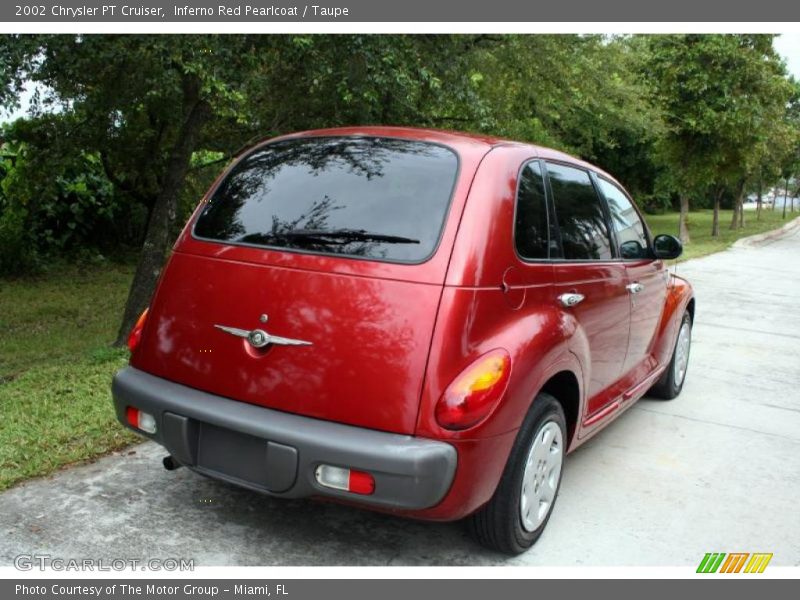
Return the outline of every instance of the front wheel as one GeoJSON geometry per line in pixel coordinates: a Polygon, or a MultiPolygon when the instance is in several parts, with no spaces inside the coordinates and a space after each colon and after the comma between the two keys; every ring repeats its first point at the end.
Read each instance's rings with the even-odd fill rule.
{"type": "Polygon", "coordinates": [[[681,392],[684,383],[687,370],[691,344],[692,320],[688,311],[683,317],[670,364],[659,380],[647,394],[660,399],[671,400],[678,396],[681,392]]]}
{"type": "Polygon", "coordinates": [[[492,499],[482,508],[469,518],[468,525],[471,535],[481,544],[492,549],[512,555],[520,554],[532,546],[541,535],[550,517],[559,491],[567,438],[566,421],[562,407],[555,398],[545,393],[540,393],[536,398],[518,434],[499,484],[492,499]]]}

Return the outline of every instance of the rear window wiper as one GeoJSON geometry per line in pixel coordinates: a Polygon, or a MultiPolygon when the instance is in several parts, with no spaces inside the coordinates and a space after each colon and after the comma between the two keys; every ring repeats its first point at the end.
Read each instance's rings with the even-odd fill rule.
{"type": "Polygon", "coordinates": [[[361,229],[335,229],[331,230],[313,229],[304,229],[272,234],[266,234],[264,238],[278,239],[310,241],[333,244],[344,244],[356,241],[404,244],[419,244],[421,240],[400,236],[382,234],[361,229]]]}

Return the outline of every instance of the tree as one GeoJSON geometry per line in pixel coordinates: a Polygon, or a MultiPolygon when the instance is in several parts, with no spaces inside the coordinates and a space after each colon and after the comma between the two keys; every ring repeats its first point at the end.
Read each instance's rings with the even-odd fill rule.
{"type": "Polygon", "coordinates": [[[39,98],[35,109],[40,115],[55,108],[56,113],[42,116],[29,133],[29,140],[50,157],[66,156],[68,152],[97,152],[106,175],[119,192],[148,207],[147,230],[117,341],[122,342],[129,327],[149,301],[167,252],[176,215],[177,200],[193,154],[208,123],[214,118],[235,121],[243,101],[239,87],[247,83],[246,77],[256,75],[258,39],[244,37],[206,38],[186,36],[38,36],[31,38],[17,36],[3,42],[7,48],[17,46],[27,50],[15,66],[26,78],[45,86],[45,95],[39,98]]]}
{"type": "Polygon", "coordinates": [[[474,124],[478,131],[563,149],[595,163],[624,179],[635,194],[652,191],[653,164],[649,157],[653,141],[661,132],[661,118],[651,101],[649,90],[639,74],[639,55],[630,38],[602,36],[530,35],[514,35],[484,40],[474,52],[474,58],[469,67],[474,88],[483,102],[474,124]]]}
{"type": "Polygon", "coordinates": [[[666,165],[666,185],[678,192],[681,207],[680,232],[682,241],[690,240],[687,222],[690,197],[712,191],[714,211],[713,236],[719,233],[718,213],[722,196],[728,189],[734,196],[733,228],[743,223],[742,201],[747,184],[757,171],[763,156],[771,144],[783,144],[783,118],[791,92],[784,65],[773,51],[771,35],[697,35],[689,35],[649,37],[649,72],[663,107],[667,124],[667,133],[659,141],[659,155],[666,165]]]}
{"type": "MultiPolygon", "coordinates": [[[[774,179],[782,179],[785,184],[783,219],[786,215],[786,204],[789,193],[789,180],[794,178],[796,185],[800,177],[800,83],[792,79],[793,92],[785,120],[786,124],[785,133],[785,143],[782,147],[782,151],[774,154],[772,173],[774,179]]],[[[790,206],[792,213],[794,206],[793,197],[790,206]]]]}

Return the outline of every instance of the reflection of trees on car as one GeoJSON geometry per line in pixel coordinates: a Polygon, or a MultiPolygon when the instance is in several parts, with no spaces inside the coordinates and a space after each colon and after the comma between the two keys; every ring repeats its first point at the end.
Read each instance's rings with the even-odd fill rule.
{"type": "Polygon", "coordinates": [[[548,172],[555,202],[565,258],[572,259],[611,259],[608,231],[604,212],[587,172],[577,169],[556,164],[548,164],[548,172]]]}
{"type": "Polygon", "coordinates": [[[200,237],[219,241],[402,261],[417,261],[430,254],[436,244],[457,168],[457,160],[452,151],[441,146],[396,138],[316,136],[309,138],[278,141],[258,148],[235,165],[213,194],[197,221],[193,232],[200,237]]]}

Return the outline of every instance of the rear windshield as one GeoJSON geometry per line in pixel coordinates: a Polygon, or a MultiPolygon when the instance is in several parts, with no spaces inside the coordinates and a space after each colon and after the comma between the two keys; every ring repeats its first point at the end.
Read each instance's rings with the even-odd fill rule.
{"type": "Polygon", "coordinates": [[[421,262],[432,255],[438,242],[457,174],[459,160],[453,151],[439,145],[409,140],[366,137],[341,137],[337,138],[304,138],[268,144],[256,150],[237,164],[216,190],[196,222],[194,232],[196,237],[217,241],[402,262],[421,262]]]}

